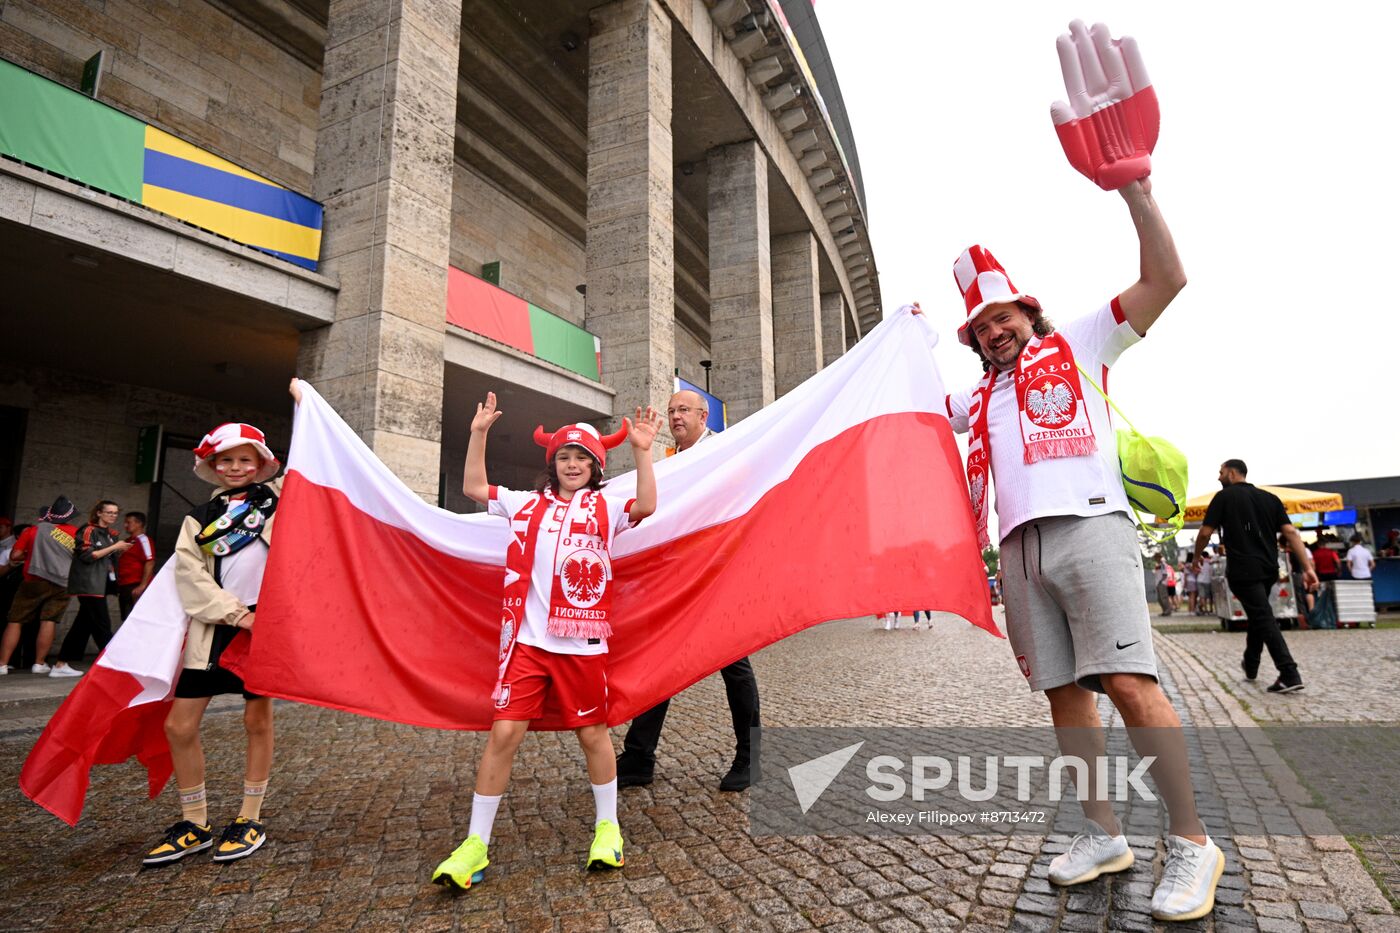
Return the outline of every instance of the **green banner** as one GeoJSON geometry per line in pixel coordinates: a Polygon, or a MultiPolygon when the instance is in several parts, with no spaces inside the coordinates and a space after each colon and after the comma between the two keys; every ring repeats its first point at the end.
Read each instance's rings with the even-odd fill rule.
{"type": "Polygon", "coordinates": [[[138,203],[142,201],[145,125],[137,120],[0,58],[0,149],[2,153],[138,203]]]}
{"type": "Polygon", "coordinates": [[[535,356],[597,381],[599,377],[596,353],[593,334],[531,303],[529,309],[531,330],[535,356]]]}

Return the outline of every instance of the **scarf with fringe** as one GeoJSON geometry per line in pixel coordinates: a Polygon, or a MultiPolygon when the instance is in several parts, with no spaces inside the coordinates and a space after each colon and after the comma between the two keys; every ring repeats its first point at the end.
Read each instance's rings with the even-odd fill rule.
{"type": "Polygon", "coordinates": [[[510,519],[514,539],[507,553],[497,682],[491,698],[502,708],[510,699],[502,694],[504,677],[525,612],[541,525],[547,515],[559,529],[553,561],[554,568],[547,625],[549,635],[564,638],[606,639],[613,635],[609,619],[611,600],[608,584],[612,577],[610,555],[612,529],[606,501],[600,492],[585,489],[576,492],[571,500],[562,500],[548,488],[537,494],[510,519]]]}
{"type": "MultiPolygon", "coordinates": [[[[1014,375],[1019,423],[1025,463],[1030,464],[1046,459],[1091,455],[1098,449],[1072,350],[1067,340],[1057,333],[1031,339],[1018,358],[1014,375]]],[[[973,393],[969,409],[969,429],[971,433],[967,463],[967,475],[973,511],[977,522],[979,544],[985,548],[990,544],[987,528],[988,498],[986,494],[990,472],[990,439],[987,414],[993,387],[1000,371],[994,365],[986,372],[973,393]]]]}

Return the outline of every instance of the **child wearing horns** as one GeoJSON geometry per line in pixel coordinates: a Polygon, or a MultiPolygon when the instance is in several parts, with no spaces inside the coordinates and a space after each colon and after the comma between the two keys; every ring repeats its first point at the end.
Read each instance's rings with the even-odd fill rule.
{"type": "Polygon", "coordinates": [[[488,483],[485,461],[486,434],[500,416],[493,393],[489,393],[473,419],[464,472],[464,493],[510,523],[514,538],[507,553],[498,677],[492,696],[495,707],[494,722],[478,768],[468,838],[435,870],[432,881],[464,891],[483,877],[496,812],[507,785],[513,760],[531,720],[540,719],[548,696],[562,712],[564,723],[574,729],[585,757],[596,806],[595,835],[587,860],[588,868],[617,868],[623,864],[623,842],[616,816],[617,785],[615,759],[607,728],[606,654],[609,626],[612,537],[632,527],[656,510],[656,485],[650,451],[662,422],[653,408],[636,409],[635,425],[624,418],[621,431],[604,437],[588,424],[567,425],[550,435],[537,427],[534,440],[546,449],[546,470],[532,492],[511,490],[488,483]],[[629,434],[636,464],[636,497],[626,501],[602,492],[607,450],[619,446],[629,434]]]}

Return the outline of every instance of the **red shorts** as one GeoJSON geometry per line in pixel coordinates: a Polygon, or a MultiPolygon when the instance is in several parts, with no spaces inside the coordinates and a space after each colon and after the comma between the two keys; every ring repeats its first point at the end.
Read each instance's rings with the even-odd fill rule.
{"type": "Polygon", "coordinates": [[[500,720],[534,720],[542,717],[547,696],[560,710],[564,724],[569,728],[605,723],[607,710],[606,655],[578,655],[555,653],[533,646],[516,643],[502,685],[502,698],[497,701],[494,718],[500,720]]]}

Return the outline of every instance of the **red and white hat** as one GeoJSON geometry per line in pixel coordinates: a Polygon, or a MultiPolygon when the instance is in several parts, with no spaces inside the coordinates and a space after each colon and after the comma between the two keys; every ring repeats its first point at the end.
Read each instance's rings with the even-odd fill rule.
{"type": "Polygon", "coordinates": [[[625,420],[623,427],[616,433],[602,437],[594,427],[586,423],[578,423],[564,426],[552,434],[545,432],[542,426],[537,426],[534,433],[535,442],[546,449],[546,466],[552,462],[558,450],[566,446],[577,446],[585,450],[598,460],[600,467],[606,467],[606,450],[619,446],[628,435],[628,427],[625,420]]]}
{"type": "Polygon", "coordinates": [[[254,482],[264,482],[276,475],[281,465],[267,445],[264,433],[256,427],[241,423],[226,423],[217,427],[203,437],[200,443],[194,450],[195,457],[194,472],[202,479],[216,485],[222,485],[221,479],[210,462],[215,455],[240,446],[250,445],[256,449],[263,461],[263,466],[254,477],[254,482]]]}
{"type": "Polygon", "coordinates": [[[958,340],[965,345],[972,346],[969,329],[976,317],[990,304],[1012,302],[1021,302],[1039,310],[1041,306],[1035,298],[1018,292],[1004,269],[991,252],[978,245],[973,245],[963,252],[954,265],[954,275],[966,306],[966,320],[957,332],[958,340]]]}

